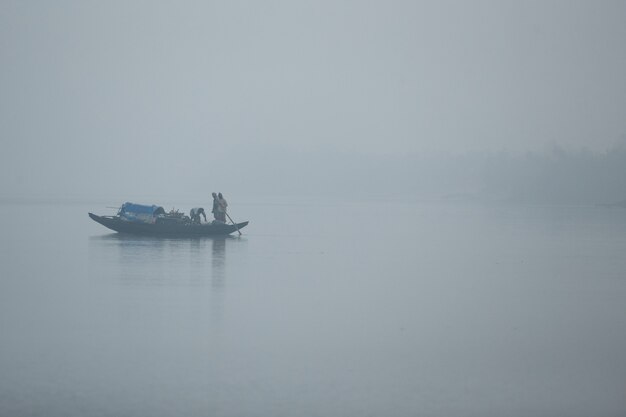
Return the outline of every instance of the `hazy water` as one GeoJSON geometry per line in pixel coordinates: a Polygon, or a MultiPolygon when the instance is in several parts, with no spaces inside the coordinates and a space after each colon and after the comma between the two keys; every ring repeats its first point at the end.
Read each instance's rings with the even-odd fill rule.
{"type": "Polygon", "coordinates": [[[0,416],[586,416],[626,416],[626,210],[586,207],[499,207],[405,203],[287,203],[231,205],[234,219],[252,221],[242,238],[208,239],[155,239],[118,236],[87,218],[87,211],[110,212],[97,205],[0,205],[0,416]]]}

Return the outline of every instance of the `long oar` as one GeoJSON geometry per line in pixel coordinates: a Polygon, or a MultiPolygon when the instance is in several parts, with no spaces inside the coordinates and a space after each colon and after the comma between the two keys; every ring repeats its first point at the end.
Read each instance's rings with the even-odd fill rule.
{"type": "Polygon", "coordinates": [[[239,234],[240,237],[242,234],[239,229],[237,225],[227,213],[226,212],[224,213],[233,224],[234,225],[235,225],[237,230],[239,234]]]}

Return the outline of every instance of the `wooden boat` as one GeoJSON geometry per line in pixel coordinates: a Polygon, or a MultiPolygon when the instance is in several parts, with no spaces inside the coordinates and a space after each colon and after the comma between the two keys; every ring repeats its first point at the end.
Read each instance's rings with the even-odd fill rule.
{"type": "Polygon", "coordinates": [[[157,217],[154,223],[145,223],[128,221],[119,216],[99,216],[92,213],[88,213],[90,218],[108,228],[117,232],[130,234],[171,237],[194,237],[224,235],[228,235],[237,231],[248,225],[248,221],[235,224],[227,224],[215,221],[216,222],[201,224],[193,223],[177,218],[157,217]]]}

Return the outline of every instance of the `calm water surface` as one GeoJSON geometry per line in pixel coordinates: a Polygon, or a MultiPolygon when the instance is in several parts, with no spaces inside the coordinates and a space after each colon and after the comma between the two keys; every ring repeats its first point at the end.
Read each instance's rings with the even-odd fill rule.
{"type": "Polygon", "coordinates": [[[626,416],[626,210],[591,207],[530,207],[426,204],[420,203],[311,203],[284,201],[276,203],[231,203],[234,220],[251,220],[242,238],[156,239],[116,235],[87,218],[87,211],[109,214],[101,205],[0,204],[0,416],[602,416],[626,416]]]}

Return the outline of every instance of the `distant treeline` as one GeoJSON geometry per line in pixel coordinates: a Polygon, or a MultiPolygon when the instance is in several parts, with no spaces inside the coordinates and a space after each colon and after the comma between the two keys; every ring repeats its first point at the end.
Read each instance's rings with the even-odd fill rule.
{"type": "Polygon", "coordinates": [[[269,191],[287,194],[294,193],[336,196],[341,194],[378,197],[411,196],[417,199],[431,199],[518,202],[522,203],[595,204],[613,203],[626,200],[626,147],[620,146],[606,151],[572,150],[556,147],[548,151],[517,154],[508,152],[453,154],[449,153],[413,154],[398,156],[363,155],[358,153],[299,153],[285,152],[282,156],[274,153],[266,158],[252,158],[244,163],[255,173],[254,183],[267,185],[269,191]],[[264,165],[262,160],[275,162],[264,165]]]}
{"type": "Polygon", "coordinates": [[[613,203],[626,200],[626,147],[620,146],[601,153],[585,150],[570,151],[557,147],[546,153],[528,153],[522,156],[516,156],[505,154],[492,155],[486,158],[483,168],[483,188],[481,192],[485,198],[495,198],[523,202],[586,203],[613,203]]]}
{"type": "MultiPolygon", "coordinates": [[[[626,146],[617,146],[605,151],[575,150],[557,147],[541,152],[514,153],[510,152],[474,152],[470,153],[430,152],[396,155],[366,154],[361,152],[299,151],[283,147],[268,147],[257,145],[247,149],[208,154],[174,153],[165,160],[156,160],[150,165],[145,163],[139,168],[120,169],[125,159],[102,158],[85,166],[78,166],[73,169],[46,169],[46,175],[33,175],[28,166],[4,170],[0,180],[0,200],[75,201],[89,199],[117,204],[122,202],[197,201],[210,200],[211,191],[221,191],[236,198],[254,199],[270,196],[305,196],[316,200],[354,198],[505,202],[549,204],[609,204],[626,201],[626,146]]],[[[126,162],[134,160],[132,155],[126,155],[126,162]]]]}

